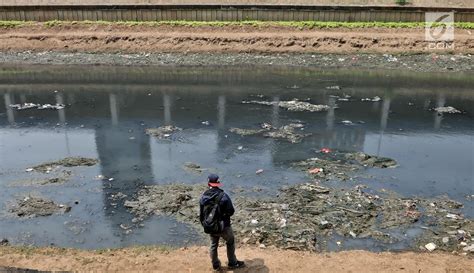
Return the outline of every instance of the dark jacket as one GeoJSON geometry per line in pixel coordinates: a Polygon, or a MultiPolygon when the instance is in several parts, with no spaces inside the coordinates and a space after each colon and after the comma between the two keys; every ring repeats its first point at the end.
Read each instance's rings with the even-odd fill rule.
{"type": "MultiPolygon", "coordinates": [[[[230,218],[235,212],[232,202],[229,196],[225,192],[220,202],[220,210],[224,224],[224,227],[230,227],[231,223],[230,218]]],[[[202,223],[204,216],[203,209],[206,204],[218,196],[223,191],[222,189],[213,187],[204,192],[200,200],[200,219],[202,223]]]]}

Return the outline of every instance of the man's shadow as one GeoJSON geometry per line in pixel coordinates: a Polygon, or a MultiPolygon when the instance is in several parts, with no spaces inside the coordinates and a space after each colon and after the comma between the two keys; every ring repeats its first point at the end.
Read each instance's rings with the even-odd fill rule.
{"type": "Polygon", "coordinates": [[[222,270],[219,272],[224,272],[249,273],[267,273],[269,272],[269,268],[264,264],[264,260],[262,259],[253,259],[251,260],[245,260],[245,267],[236,269],[230,269],[226,267],[222,267],[222,270]]]}

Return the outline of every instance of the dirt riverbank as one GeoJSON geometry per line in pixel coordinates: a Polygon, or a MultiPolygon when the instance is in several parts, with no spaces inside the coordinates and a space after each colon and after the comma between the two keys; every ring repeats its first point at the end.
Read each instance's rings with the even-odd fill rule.
{"type": "MultiPolygon", "coordinates": [[[[0,51],[49,50],[75,52],[79,51],[93,52],[201,52],[292,53],[310,53],[314,52],[329,53],[373,53],[436,52],[441,50],[429,50],[429,44],[425,39],[425,28],[387,28],[383,27],[363,28],[336,28],[316,29],[266,25],[262,26],[181,26],[161,25],[151,26],[143,25],[62,23],[57,25],[37,24],[0,29],[0,51]]],[[[471,29],[456,29],[455,46],[450,52],[461,53],[474,53],[474,40],[471,29]]]]}
{"type": "MultiPolygon", "coordinates": [[[[320,254],[268,248],[264,249],[246,247],[237,249],[237,255],[247,263],[248,267],[234,272],[377,272],[470,272],[474,266],[474,260],[466,257],[437,253],[391,253],[387,252],[377,253],[362,251],[347,251],[335,253],[320,254]]],[[[211,272],[207,247],[195,247],[172,250],[161,248],[148,248],[144,247],[113,250],[89,251],[52,248],[26,248],[0,247],[0,269],[7,267],[27,268],[41,270],[53,270],[112,271],[116,270],[125,271],[131,270],[140,271],[177,272],[211,272]]],[[[226,249],[220,248],[222,262],[226,261],[223,255],[226,249]]]]}

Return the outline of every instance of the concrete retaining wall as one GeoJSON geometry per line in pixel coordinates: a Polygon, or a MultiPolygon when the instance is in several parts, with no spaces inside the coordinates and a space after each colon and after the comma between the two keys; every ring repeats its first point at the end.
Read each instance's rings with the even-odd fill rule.
{"type": "MultiPolygon", "coordinates": [[[[166,20],[223,21],[257,20],[264,21],[339,21],[354,22],[358,21],[367,22],[373,21],[388,22],[423,22],[425,18],[425,12],[421,10],[387,9],[363,9],[345,8],[333,9],[307,8],[301,7],[297,8],[235,7],[199,7],[191,6],[187,7],[165,6],[136,6],[132,7],[120,6],[109,7],[87,6],[76,7],[64,6],[59,6],[37,7],[0,7],[0,20],[43,21],[57,20],[72,21],[92,20],[117,21],[159,21],[166,20]]],[[[474,11],[455,11],[455,22],[474,22],[474,11]]]]}

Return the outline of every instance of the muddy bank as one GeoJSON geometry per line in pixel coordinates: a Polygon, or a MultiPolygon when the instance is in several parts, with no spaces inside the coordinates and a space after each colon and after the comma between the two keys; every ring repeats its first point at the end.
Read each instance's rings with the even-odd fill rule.
{"type": "Polygon", "coordinates": [[[163,53],[93,53],[75,52],[43,51],[39,52],[31,51],[23,51],[19,52],[3,51],[0,55],[0,62],[7,64],[54,64],[77,65],[111,65],[144,66],[156,65],[161,66],[232,66],[236,65],[245,66],[291,66],[329,68],[380,69],[384,70],[391,69],[411,71],[430,72],[470,72],[474,70],[474,63],[470,54],[445,54],[441,52],[430,54],[406,54],[340,53],[336,54],[330,53],[274,53],[270,54],[250,53],[228,53],[224,52],[212,53],[187,53],[183,52],[163,53]]]}
{"type": "MultiPolygon", "coordinates": [[[[84,251],[72,249],[46,248],[26,248],[0,247],[0,270],[4,267],[18,267],[42,270],[65,271],[132,271],[193,272],[212,272],[210,266],[207,247],[194,247],[178,249],[171,249],[147,247],[140,247],[111,250],[84,251]]],[[[261,249],[249,247],[239,247],[237,251],[237,256],[246,262],[248,267],[238,272],[316,272],[371,272],[426,272],[437,273],[454,272],[458,273],[471,271],[474,266],[474,261],[468,258],[448,254],[434,253],[415,253],[411,252],[401,253],[376,253],[364,251],[350,251],[321,254],[274,249],[261,249]]],[[[224,256],[225,248],[220,248],[219,253],[224,256]]],[[[225,257],[221,257],[224,262],[225,257]]]]}

